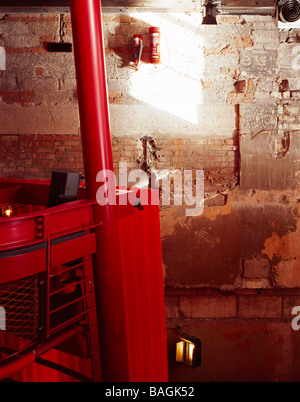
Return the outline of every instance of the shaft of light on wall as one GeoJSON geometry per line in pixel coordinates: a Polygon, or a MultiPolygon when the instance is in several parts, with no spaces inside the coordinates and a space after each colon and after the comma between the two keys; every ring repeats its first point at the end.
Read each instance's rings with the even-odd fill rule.
{"type": "Polygon", "coordinates": [[[195,13],[188,19],[186,13],[171,13],[167,15],[162,13],[133,12],[131,16],[142,21],[148,25],[159,27],[161,35],[160,58],[160,64],[142,63],[137,72],[133,72],[130,78],[130,95],[141,102],[150,105],[155,109],[166,113],[169,115],[194,126],[199,125],[199,110],[198,105],[203,103],[203,94],[202,81],[204,70],[203,46],[201,46],[201,36],[197,35],[197,31],[202,22],[202,16],[195,13]],[[198,37],[199,43],[195,43],[198,37]]]}

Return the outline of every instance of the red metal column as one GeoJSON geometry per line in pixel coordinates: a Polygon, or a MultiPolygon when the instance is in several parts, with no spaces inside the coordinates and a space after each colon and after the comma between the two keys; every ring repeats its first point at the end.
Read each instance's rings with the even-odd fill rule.
{"type": "MultiPolygon", "coordinates": [[[[105,169],[113,171],[113,161],[110,131],[104,48],[103,39],[100,0],[70,0],[77,82],[78,97],[87,192],[87,196],[91,199],[95,199],[100,184],[95,181],[98,172],[105,169]]],[[[95,206],[95,219],[104,223],[96,230],[97,246],[97,252],[94,270],[99,328],[103,381],[129,381],[128,359],[122,282],[122,270],[120,258],[118,227],[115,207],[107,205],[103,207],[95,206]]]]}

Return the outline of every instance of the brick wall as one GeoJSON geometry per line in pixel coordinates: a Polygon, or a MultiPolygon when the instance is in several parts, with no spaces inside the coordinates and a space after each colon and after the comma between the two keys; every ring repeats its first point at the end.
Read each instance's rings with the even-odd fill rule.
{"type": "Polygon", "coordinates": [[[167,315],[170,323],[180,321],[192,324],[208,322],[217,322],[221,319],[233,322],[235,321],[242,322],[249,319],[256,319],[264,322],[268,320],[276,320],[284,322],[291,322],[294,317],[291,313],[292,308],[299,304],[299,300],[300,294],[299,290],[276,289],[249,289],[237,290],[233,292],[229,292],[212,289],[193,289],[192,291],[184,289],[174,291],[174,289],[168,289],[166,293],[167,305],[167,315]]]}
{"type": "MultiPolygon", "coordinates": [[[[204,191],[207,197],[217,193],[224,193],[236,185],[238,178],[238,145],[236,140],[230,139],[218,139],[214,140],[206,139],[181,139],[159,138],[154,141],[155,147],[147,151],[147,158],[145,154],[145,142],[141,139],[133,139],[129,137],[112,137],[115,171],[117,176],[119,172],[119,162],[126,162],[129,170],[138,169],[145,169],[145,160],[149,165],[147,169],[160,171],[166,169],[172,171],[177,171],[203,169],[205,173],[204,191]]],[[[81,141],[79,135],[1,135],[0,140],[1,157],[0,166],[3,176],[7,177],[30,178],[49,179],[53,170],[66,168],[84,173],[81,141]]],[[[219,202],[223,202],[220,197],[219,202]]]]}
{"type": "MultiPolygon", "coordinates": [[[[226,324],[248,324],[241,330],[250,340],[254,324],[260,323],[258,339],[265,339],[265,350],[273,349],[273,338],[264,336],[278,332],[278,348],[297,355],[296,344],[286,343],[296,336],[291,331],[291,308],[300,302],[297,243],[298,239],[299,173],[299,69],[296,61],[299,31],[279,32],[271,17],[255,16],[218,16],[218,26],[203,27],[200,13],[158,13],[121,11],[103,13],[103,21],[112,140],[116,174],[121,161],[128,162],[128,169],[140,168],[149,173],[154,170],[204,170],[206,206],[203,216],[192,219],[186,216],[183,207],[161,208],[163,257],[166,291],[166,313],[168,324],[189,325],[199,335],[207,336],[205,347],[213,342],[221,356],[224,352],[220,377],[239,365],[226,366],[226,350],[223,346],[236,331],[227,329],[226,324]],[[148,27],[153,25],[160,25],[162,33],[162,62],[158,67],[149,63],[148,27]],[[143,34],[144,51],[138,72],[132,68],[132,35],[143,34]],[[206,333],[205,324],[212,324],[217,333],[206,333]],[[217,327],[219,323],[226,325],[219,339],[217,327]]],[[[83,173],[80,127],[73,53],[47,53],[45,42],[59,41],[59,15],[26,15],[12,14],[0,16],[0,46],[6,47],[7,71],[0,71],[0,176],[25,178],[50,178],[51,171],[58,168],[74,169],[83,173]]],[[[284,366],[282,356],[266,355],[260,354],[282,371],[268,378],[294,378],[295,366],[284,366]]],[[[263,378],[264,367],[254,365],[261,357],[249,355],[252,343],[245,340],[243,352],[253,364],[253,378],[263,378]]],[[[72,41],[71,17],[65,13],[63,17],[64,41],[72,41]]],[[[173,365],[172,379],[183,372],[173,365]]],[[[213,358],[207,357],[213,364],[207,370],[216,370],[213,358]]],[[[241,343],[234,345],[234,352],[241,350],[241,343]]]]}
{"type": "MultiPolygon", "coordinates": [[[[110,107],[115,167],[118,171],[118,162],[125,159],[132,168],[143,167],[143,136],[153,137],[156,149],[151,151],[147,158],[152,162],[151,168],[162,169],[205,169],[207,192],[224,191],[237,183],[239,167],[239,142],[236,125],[232,118],[236,114],[235,109],[219,102],[202,99],[196,118],[203,123],[200,132],[198,126],[188,121],[176,121],[176,116],[153,106],[142,101],[130,91],[130,86],[138,85],[140,80],[147,80],[153,74],[153,67],[148,62],[148,43],[147,34],[149,25],[143,13],[139,16],[131,16],[124,13],[104,13],[103,18],[107,63],[108,93],[110,107]],[[144,45],[143,62],[147,69],[134,76],[130,65],[132,58],[132,35],[138,31],[143,34],[144,45]],[[220,117],[228,115],[223,122],[217,123],[214,113],[220,117]],[[211,110],[211,121],[207,121],[206,116],[211,110]],[[124,68],[118,68],[121,62],[124,68]],[[207,109],[206,103],[211,104],[207,109]]],[[[51,170],[62,167],[83,170],[79,140],[79,125],[74,62],[72,53],[47,53],[46,42],[59,41],[58,29],[60,20],[58,15],[32,15],[12,14],[1,17],[1,42],[5,48],[7,59],[7,69],[0,74],[0,103],[1,113],[7,119],[0,129],[2,149],[1,174],[7,177],[49,178],[51,170]],[[13,142],[13,148],[9,149],[10,138],[13,142]],[[28,141],[27,147],[22,143],[28,141]]],[[[63,40],[72,42],[72,34],[70,16],[66,13],[63,17],[63,40]]],[[[213,94],[215,90],[215,81],[203,78],[200,89],[207,94],[213,94]]],[[[179,96],[187,97],[183,87],[179,87],[180,94],[168,97],[178,111],[179,96]]],[[[187,70],[194,68],[198,64],[187,59],[187,70]]],[[[166,77],[164,70],[158,72],[158,83],[166,77]]],[[[215,49],[211,51],[205,48],[204,55],[219,54],[215,49]]],[[[239,22],[236,18],[232,19],[224,18],[224,23],[239,22]]],[[[184,34],[184,28],[180,25],[180,15],[178,21],[180,28],[176,34],[184,34]]],[[[174,51],[173,42],[168,51],[171,56],[174,51]]],[[[195,15],[193,21],[200,24],[200,17],[195,15]]],[[[233,49],[221,54],[237,54],[233,49]]],[[[158,96],[164,98],[165,92],[158,92],[158,96]]],[[[199,101],[197,93],[195,99],[191,98],[191,102],[199,101]]],[[[163,17],[159,13],[157,17],[163,23],[163,17]]],[[[181,48],[177,58],[183,57],[181,48]]],[[[227,81],[228,70],[224,76],[227,81]]],[[[182,66],[178,72],[182,74],[182,66]]]]}
{"type": "Polygon", "coordinates": [[[219,382],[286,382],[299,380],[299,354],[298,350],[299,332],[292,329],[292,323],[296,316],[292,313],[292,309],[300,304],[300,289],[244,289],[232,291],[223,291],[210,288],[188,289],[166,288],[166,310],[168,334],[169,364],[169,374],[172,381],[219,382]],[[200,339],[202,356],[201,366],[193,370],[175,362],[174,351],[179,340],[178,333],[188,334],[200,339]]]}
{"type": "Polygon", "coordinates": [[[79,135],[68,136],[70,135],[0,135],[1,159],[0,165],[2,173],[7,177],[30,178],[50,179],[52,170],[59,169],[69,168],[83,173],[82,148],[79,135]]]}

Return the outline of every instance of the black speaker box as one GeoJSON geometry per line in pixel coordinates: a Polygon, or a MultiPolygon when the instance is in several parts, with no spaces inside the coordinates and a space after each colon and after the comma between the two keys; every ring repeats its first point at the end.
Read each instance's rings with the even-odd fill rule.
{"type": "Polygon", "coordinates": [[[52,174],[47,207],[49,208],[55,206],[68,202],[77,200],[78,196],[80,180],[81,176],[80,173],[72,172],[65,172],[54,171],[52,174]]]}

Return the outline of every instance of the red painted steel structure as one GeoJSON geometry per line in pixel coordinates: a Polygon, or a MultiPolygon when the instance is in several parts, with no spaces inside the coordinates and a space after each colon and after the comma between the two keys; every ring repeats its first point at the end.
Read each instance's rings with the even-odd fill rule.
{"type": "MultiPolygon", "coordinates": [[[[12,206],[12,217],[0,217],[0,306],[6,310],[6,328],[0,332],[0,381],[31,364],[47,352],[59,348],[64,349],[63,343],[67,341],[71,345],[80,333],[81,346],[86,349],[82,352],[90,361],[93,381],[102,381],[94,288],[92,255],[96,252],[94,228],[99,226],[102,222],[95,222],[93,215],[93,206],[96,202],[84,199],[52,208],[46,208],[50,184],[38,182],[0,180],[0,209],[8,205],[12,206]]],[[[76,348],[71,347],[67,350],[73,355],[77,356],[76,348]]]]}
{"type": "MultiPolygon", "coordinates": [[[[162,382],[168,379],[166,341],[166,331],[162,321],[165,317],[162,280],[157,281],[157,276],[162,276],[162,258],[156,260],[154,265],[149,265],[151,250],[145,255],[145,249],[154,247],[157,253],[161,246],[159,228],[154,239],[144,233],[144,244],[134,248],[134,252],[125,254],[123,245],[128,238],[128,228],[120,224],[120,212],[127,208],[108,206],[95,208],[95,217],[103,222],[102,226],[96,230],[97,247],[99,251],[95,263],[95,281],[99,323],[102,369],[104,381],[151,381],[154,377],[162,382]],[[144,315],[134,309],[140,304],[145,306],[144,315]],[[139,371],[133,361],[139,361],[145,369],[139,371]],[[135,334],[139,334],[138,340],[132,330],[136,325],[138,330],[135,334]],[[149,365],[149,350],[154,364],[149,365]],[[148,272],[147,281],[143,276],[148,272]],[[140,284],[139,276],[144,281],[140,284]],[[133,293],[127,290],[132,289],[133,293]]],[[[100,0],[70,0],[71,11],[80,116],[88,199],[94,199],[100,184],[96,182],[96,175],[102,170],[114,171],[113,164],[107,91],[105,57],[102,28],[101,5],[100,0]]],[[[137,242],[141,235],[138,220],[137,225],[129,244],[137,242]]],[[[134,217],[136,213],[130,204],[125,215],[134,217]]],[[[153,225],[153,221],[149,221],[149,225],[153,225]]],[[[156,220],[155,227],[160,224],[156,220]]]]}
{"type": "MultiPolygon", "coordinates": [[[[121,235],[120,242],[123,275],[124,303],[126,322],[127,346],[129,358],[129,372],[131,381],[162,382],[168,381],[167,343],[165,315],[165,305],[163,287],[162,257],[160,235],[159,205],[145,205],[138,208],[127,207],[127,213],[123,210],[119,217],[118,224],[121,235]]],[[[141,199],[157,199],[158,194],[149,190],[140,190],[141,199]]]]}
{"type": "MultiPolygon", "coordinates": [[[[0,380],[14,374],[15,379],[25,381],[64,381],[64,377],[49,370],[34,366],[47,351],[51,361],[56,362],[63,358],[53,349],[59,349],[71,353],[65,362],[67,366],[77,366],[79,373],[91,373],[91,377],[98,381],[102,380],[98,342],[97,320],[94,299],[93,272],[90,255],[104,251],[96,249],[95,230],[104,225],[94,220],[93,208],[96,202],[87,200],[82,190],[80,200],[52,208],[45,207],[50,184],[30,182],[0,180],[0,206],[9,204],[17,206],[13,216],[0,219],[0,305],[10,308],[13,316],[19,304],[17,290],[22,287],[22,280],[32,281],[33,289],[28,287],[20,292],[23,308],[28,298],[37,299],[39,294],[45,294],[38,302],[45,306],[45,311],[41,311],[43,318],[28,320],[22,329],[23,323],[8,315],[9,333],[3,332],[4,338],[0,336],[0,353],[3,346],[12,349],[11,345],[15,346],[15,353],[11,356],[6,352],[8,359],[0,357],[0,380]],[[79,360],[74,357],[74,347],[59,347],[64,340],[72,338],[83,331],[81,320],[88,319],[88,332],[91,343],[90,348],[91,368],[85,360],[79,360]],[[86,291],[63,302],[59,300],[52,306],[51,299],[61,292],[68,294],[74,292],[74,282],[63,284],[55,281],[56,276],[61,276],[79,268],[88,275],[76,279],[76,287],[85,285],[86,291]],[[86,301],[86,308],[71,315],[63,310],[63,314],[57,322],[50,317],[74,302],[79,303],[86,301]],[[39,335],[33,325],[37,324],[45,329],[39,335]],[[26,330],[29,326],[33,335],[26,338],[26,330]],[[84,234],[69,238],[65,236],[81,233],[84,228],[84,234]],[[15,373],[29,365],[33,366],[15,375],[15,373]],[[19,326],[17,333],[9,329],[19,326]],[[38,282],[43,283],[42,289],[38,286],[38,282]]],[[[122,304],[124,327],[120,329],[119,336],[126,341],[126,350],[110,364],[117,370],[122,359],[127,358],[127,381],[146,381],[159,382],[168,380],[168,374],[161,249],[160,238],[159,207],[155,205],[133,206],[129,204],[115,206],[118,229],[118,240],[122,288],[122,304]]],[[[104,306],[111,314],[112,319],[118,320],[120,309],[108,304],[104,306]]],[[[151,190],[141,190],[145,194],[139,194],[141,199],[152,199],[151,190]]],[[[110,337],[106,344],[106,348],[114,348],[115,337],[110,337]]],[[[81,337],[74,346],[83,350],[84,343],[81,337]]],[[[116,289],[110,289],[110,300],[114,303],[116,289]]],[[[33,316],[38,306],[37,301],[28,314],[33,316]]],[[[109,381],[117,381],[121,378],[118,372],[118,377],[113,374],[109,381]]],[[[115,267],[102,267],[116,272],[115,267]]],[[[101,361],[104,371],[106,362],[101,361]]]]}
{"type": "MultiPolygon", "coordinates": [[[[100,184],[96,182],[97,173],[103,170],[114,171],[111,142],[104,51],[102,31],[101,5],[99,0],[75,0],[70,2],[71,12],[78,95],[84,163],[88,198],[94,199],[100,184]]],[[[128,370],[128,361],[126,341],[123,298],[122,278],[116,210],[108,205],[101,208],[95,208],[95,217],[103,222],[103,226],[96,231],[97,246],[98,250],[105,250],[105,252],[99,252],[96,257],[95,282],[99,316],[101,356],[105,380],[122,381],[129,381],[128,370]]]]}
{"type": "MultiPolygon", "coordinates": [[[[81,293],[81,297],[95,296],[98,316],[89,321],[96,324],[88,329],[95,342],[95,328],[98,323],[101,363],[102,369],[93,370],[95,381],[115,381],[168,381],[167,344],[166,335],[159,215],[158,205],[144,205],[137,208],[129,203],[117,202],[123,197],[128,197],[113,186],[116,193],[117,205],[98,206],[95,201],[97,190],[104,183],[97,183],[96,178],[99,171],[106,170],[113,171],[112,147],[111,143],[101,13],[101,4],[99,0],[71,0],[71,11],[81,127],[86,183],[86,192],[81,194],[81,200],[46,210],[49,187],[41,183],[19,184],[6,182],[2,202],[10,202],[15,196],[26,205],[18,217],[0,219],[0,225],[6,224],[10,226],[4,233],[0,228],[0,248],[9,249],[30,244],[34,232],[34,243],[46,240],[47,250],[37,250],[32,258],[26,255],[25,273],[11,266],[14,275],[26,276],[29,271],[32,275],[47,271],[46,328],[46,337],[49,341],[48,348],[56,346],[64,335],[56,332],[50,317],[60,311],[61,305],[52,307],[49,298],[57,293],[49,284],[53,276],[64,273],[59,268],[71,259],[93,255],[93,269],[91,274],[89,263],[86,270],[93,278],[92,295],[81,293]],[[49,242],[57,237],[74,233],[73,225],[80,224],[88,232],[83,237],[53,245],[49,242]],[[12,235],[12,245],[6,240],[12,235]],[[51,235],[52,229],[58,236],[51,235]],[[44,252],[47,257],[44,264],[44,252]]],[[[48,350],[46,346],[35,345],[34,351],[9,365],[10,372],[32,362],[33,358],[48,350]]],[[[57,330],[68,329],[73,320],[64,319],[58,323],[57,330]]],[[[97,366],[98,353],[96,341],[93,345],[92,363],[97,366]]],[[[42,380],[36,370],[30,374],[32,380],[42,380]]],[[[89,303],[86,313],[89,317],[96,312],[89,303]]],[[[0,284],[2,274],[5,281],[9,281],[0,265],[0,284]]],[[[77,269],[76,264],[69,269],[77,269]]],[[[77,285],[82,285],[84,278],[77,285]]]]}

